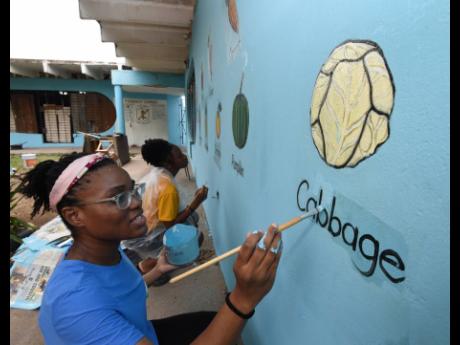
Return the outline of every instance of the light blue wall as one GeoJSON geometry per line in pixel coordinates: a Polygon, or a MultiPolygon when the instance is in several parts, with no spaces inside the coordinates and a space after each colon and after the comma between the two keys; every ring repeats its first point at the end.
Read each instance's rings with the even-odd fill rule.
{"type": "MultiPolygon", "coordinates": [[[[75,80],[61,79],[39,78],[10,78],[10,90],[17,90],[77,91],[98,92],[104,95],[114,102],[114,89],[110,80],[99,81],[91,80],[75,80]]],[[[168,122],[168,135],[172,142],[180,145],[179,115],[180,110],[178,106],[181,97],[169,96],[161,94],[122,92],[124,98],[167,100],[168,122]]],[[[58,143],[59,144],[48,143],[44,143],[42,134],[19,133],[15,132],[10,133],[10,144],[17,144],[27,142],[22,146],[25,148],[50,147],[82,147],[83,143],[83,136],[79,134],[74,134],[74,143],[70,144],[58,143]]],[[[101,134],[108,135],[113,133],[115,127],[113,127],[101,134]]]]}
{"type": "MultiPolygon", "coordinates": [[[[309,196],[318,194],[319,187],[329,189],[337,198],[335,214],[357,226],[360,234],[372,234],[380,243],[379,252],[391,248],[401,256],[406,270],[393,269],[393,275],[406,277],[402,283],[394,284],[384,276],[379,264],[371,277],[362,276],[354,266],[369,267],[369,263],[320,226],[309,221],[284,232],[284,253],[273,290],[258,307],[254,316],[245,327],[242,340],[249,345],[288,344],[449,344],[450,335],[450,232],[449,66],[449,2],[445,0],[435,2],[373,1],[237,1],[240,44],[229,24],[225,1],[202,0],[198,2],[194,23],[190,57],[196,69],[197,109],[201,109],[201,129],[197,129],[197,142],[191,146],[193,167],[198,185],[207,184],[209,188],[208,200],[204,204],[217,252],[221,253],[242,243],[247,231],[267,226],[273,222],[280,224],[299,214],[296,194],[300,182],[306,178],[310,183],[309,196]],[[394,79],[396,90],[394,109],[390,119],[391,135],[377,153],[354,168],[336,169],[326,165],[319,155],[312,140],[309,113],[313,88],[320,68],[335,47],[347,39],[367,39],[377,42],[383,50],[394,79]],[[232,142],[232,103],[239,90],[242,70],[245,74],[243,88],[250,107],[249,135],[246,146],[240,150],[232,142]],[[215,136],[215,115],[218,103],[222,103],[222,134],[219,142],[222,156],[219,167],[214,158],[215,136]],[[205,104],[208,108],[209,151],[198,139],[204,132],[203,120],[205,104]],[[207,66],[209,33],[212,41],[213,76],[211,81],[207,66]],[[232,166],[232,155],[244,167],[244,177],[238,175],[232,166]],[[200,90],[201,64],[205,75],[204,92],[200,90]],[[234,59],[228,55],[229,47],[237,46],[234,59]],[[211,198],[217,191],[220,199],[211,198]]],[[[221,264],[228,287],[233,288],[232,258],[221,264]]]]}

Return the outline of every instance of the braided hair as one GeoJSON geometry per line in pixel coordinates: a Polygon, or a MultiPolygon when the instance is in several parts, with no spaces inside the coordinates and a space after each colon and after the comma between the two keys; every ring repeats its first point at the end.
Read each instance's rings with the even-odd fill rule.
{"type": "MultiPolygon", "coordinates": [[[[73,152],[73,153],[61,156],[58,161],[51,160],[47,160],[39,163],[31,170],[26,173],[22,180],[19,192],[25,196],[34,199],[33,208],[31,214],[32,219],[42,208],[42,214],[50,210],[50,204],[49,195],[56,181],[61,174],[73,161],[88,154],[81,153],[73,152]]],[[[81,187],[84,180],[83,176],[60,201],[56,206],[58,212],[67,227],[71,229],[70,224],[62,217],[61,210],[64,206],[70,206],[74,204],[78,201],[75,195],[81,187]]],[[[116,163],[110,159],[103,159],[90,168],[90,172],[94,171],[104,166],[116,163]]]]}
{"type": "Polygon", "coordinates": [[[141,150],[142,156],[145,161],[150,164],[157,167],[162,167],[167,160],[174,146],[167,141],[162,139],[147,139],[143,145],[142,144],[141,150]]]}

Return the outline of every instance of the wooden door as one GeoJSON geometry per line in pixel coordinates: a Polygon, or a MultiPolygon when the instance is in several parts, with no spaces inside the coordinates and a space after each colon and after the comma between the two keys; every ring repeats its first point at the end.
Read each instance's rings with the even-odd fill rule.
{"type": "Polygon", "coordinates": [[[38,128],[36,115],[34,101],[34,94],[11,94],[11,103],[15,125],[16,132],[27,133],[38,133],[38,128]]]}

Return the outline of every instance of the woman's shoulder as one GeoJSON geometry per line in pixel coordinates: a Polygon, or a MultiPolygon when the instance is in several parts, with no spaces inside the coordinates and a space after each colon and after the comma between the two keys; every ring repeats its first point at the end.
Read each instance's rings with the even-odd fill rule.
{"type": "Polygon", "coordinates": [[[56,292],[67,291],[71,291],[78,288],[86,285],[88,273],[83,265],[82,265],[76,260],[62,260],[57,266],[51,276],[51,277],[46,286],[46,290],[56,292]]]}
{"type": "Polygon", "coordinates": [[[170,172],[163,168],[152,167],[150,171],[139,180],[139,183],[146,183],[146,191],[149,190],[163,191],[166,187],[170,188],[171,184],[175,189],[174,183],[174,179],[170,172]]]}
{"type": "Polygon", "coordinates": [[[76,260],[62,260],[57,266],[46,286],[46,294],[48,298],[56,299],[61,298],[67,298],[71,296],[93,295],[99,291],[99,281],[97,273],[82,261],[76,260]]]}

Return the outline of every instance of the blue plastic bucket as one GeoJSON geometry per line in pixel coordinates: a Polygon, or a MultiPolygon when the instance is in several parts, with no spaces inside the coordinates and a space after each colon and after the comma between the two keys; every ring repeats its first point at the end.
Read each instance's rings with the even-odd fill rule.
{"type": "Polygon", "coordinates": [[[196,227],[190,225],[176,224],[165,232],[163,239],[163,243],[166,251],[166,257],[169,263],[173,265],[180,266],[189,265],[198,258],[199,254],[199,240],[198,242],[199,233],[196,227]]]}

